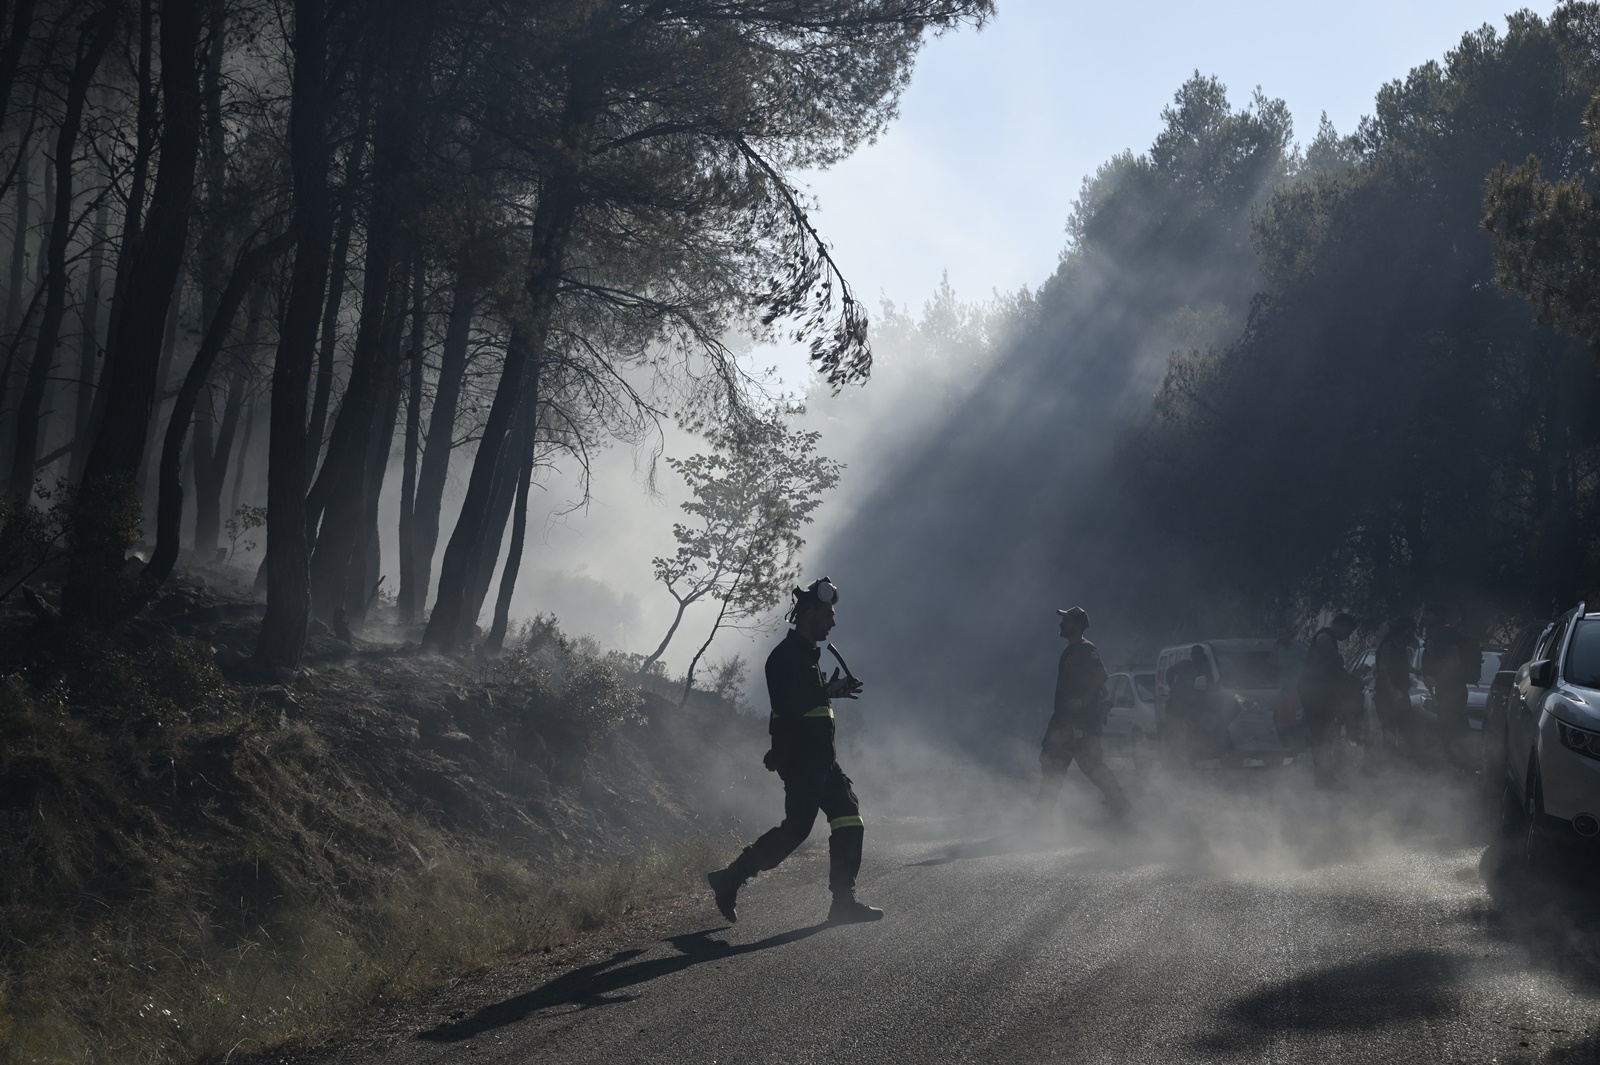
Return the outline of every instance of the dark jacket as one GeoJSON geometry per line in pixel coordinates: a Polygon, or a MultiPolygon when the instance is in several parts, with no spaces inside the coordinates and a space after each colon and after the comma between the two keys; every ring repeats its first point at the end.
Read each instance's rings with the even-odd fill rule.
{"type": "Polygon", "coordinates": [[[1314,709],[1332,708],[1352,696],[1359,696],[1361,685],[1346,669],[1332,628],[1324,628],[1313,637],[1298,687],[1303,706],[1314,709]]]}
{"type": "Polygon", "coordinates": [[[772,710],[769,726],[773,753],[780,764],[791,764],[797,761],[831,764],[835,759],[834,739],[835,729],[834,712],[826,691],[825,678],[819,666],[820,650],[792,629],[766,659],[765,672],[772,710]]]}
{"type": "Polygon", "coordinates": [[[1377,648],[1375,667],[1376,688],[1378,692],[1394,697],[1406,697],[1411,689],[1411,667],[1414,645],[1408,635],[1390,634],[1377,648]]]}
{"type": "Polygon", "coordinates": [[[1099,695],[1109,676],[1095,646],[1086,640],[1069,643],[1059,658],[1052,722],[1070,722],[1077,727],[1085,728],[1099,724],[1099,695]]]}

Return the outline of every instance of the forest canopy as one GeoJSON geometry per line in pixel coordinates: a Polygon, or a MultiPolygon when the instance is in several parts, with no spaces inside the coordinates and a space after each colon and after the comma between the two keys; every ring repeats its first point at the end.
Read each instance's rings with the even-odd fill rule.
{"type": "Polygon", "coordinates": [[[172,571],[182,543],[211,558],[228,515],[265,502],[266,558],[258,582],[268,601],[256,657],[265,667],[296,665],[313,617],[344,633],[360,629],[378,585],[379,499],[399,440],[398,609],[405,623],[426,618],[425,646],[448,651],[471,644],[510,520],[539,464],[558,454],[580,463],[606,439],[636,436],[667,416],[737,424],[765,417],[771,404],[737,354],[748,342],[786,337],[805,345],[817,373],[834,389],[866,380],[871,364],[864,312],[815,227],[792,174],[841,159],[885,128],[925,36],[987,19],[988,0],[499,3],[494,0],[17,0],[0,27],[0,197],[11,217],[0,391],[9,559],[66,544],[65,621],[103,629],[140,611],[172,571]],[[451,458],[468,446],[466,496],[452,529],[440,527],[451,458]],[[56,527],[35,519],[41,493],[66,493],[56,527]]]}

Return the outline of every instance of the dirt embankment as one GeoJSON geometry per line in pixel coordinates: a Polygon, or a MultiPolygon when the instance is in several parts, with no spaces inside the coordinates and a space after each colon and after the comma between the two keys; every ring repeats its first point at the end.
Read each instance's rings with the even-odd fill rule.
{"type": "Polygon", "coordinates": [[[397,630],[386,642],[342,641],[318,628],[303,670],[261,676],[247,662],[261,606],[215,582],[183,581],[117,640],[87,640],[17,611],[0,617],[0,1061],[188,1061],[255,1047],[334,1023],[354,1006],[426,985],[452,970],[552,945],[649,899],[690,885],[707,863],[726,858],[729,820],[764,797],[765,722],[722,695],[698,691],[680,709],[678,685],[539,622],[527,627],[506,656],[494,661],[420,656],[397,630]]]}

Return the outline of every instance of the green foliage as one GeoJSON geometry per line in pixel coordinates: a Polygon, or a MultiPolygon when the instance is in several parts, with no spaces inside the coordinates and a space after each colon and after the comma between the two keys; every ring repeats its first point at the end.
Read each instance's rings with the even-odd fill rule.
{"type": "Polygon", "coordinates": [[[54,663],[54,699],[61,704],[75,706],[106,723],[113,730],[153,731],[178,723],[214,717],[233,706],[233,698],[217,666],[213,647],[195,640],[179,638],[164,646],[140,651],[130,649],[108,638],[80,635],[71,647],[60,652],[54,663]]]}
{"type": "MultiPolygon", "coordinates": [[[[1596,369],[1572,343],[1529,323],[1526,311],[1496,288],[1494,251],[1482,228],[1484,179],[1493,171],[1489,227],[1550,213],[1582,192],[1573,168],[1584,108],[1600,84],[1600,67],[1589,44],[1600,32],[1600,11],[1593,4],[1567,4],[1547,20],[1526,12],[1511,16],[1504,35],[1487,27],[1467,34],[1442,63],[1427,63],[1380,91],[1375,114],[1351,140],[1320,130],[1317,160],[1263,205],[1252,228],[1267,285],[1246,327],[1231,344],[1174,354],[1148,426],[1130,442],[1123,469],[1157,512],[1182,515],[1182,531],[1204,573],[1227,574],[1231,587],[1276,610],[1336,601],[1381,617],[1426,603],[1474,611],[1537,611],[1600,576],[1591,529],[1600,506],[1590,479],[1600,457],[1600,421],[1593,415],[1596,369]],[[1496,167],[1531,154],[1560,161],[1569,179],[1564,192],[1532,188],[1527,168],[1512,174],[1496,167]]],[[[1591,237],[1564,217],[1528,240],[1552,263],[1591,237]]],[[[1501,277],[1539,286],[1521,264],[1535,258],[1502,244],[1501,277]]]]}
{"type": "Polygon", "coordinates": [[[61,557],[70,534],[71,503],[69,494],[64,485],[58,483],[54,489],[47,489],[42,482],[35,482],[34,495],[42,505],[37,507],[8,497],[0,498],[0,603],[24,584],[30,577],[61,557]]]}
{"type": "Polygon", "coordinates": [[[513,699],[524,706],[529,726],[559,742],[574,746],[580,754],[589,750],[602,738],[624,724],[643,724],[643,699],[637,687],[623,676],[612,656],[602,654],[592,638],[573,639],[562,634],[554,617],[540,614],[520,627],[509,650],[494,666],[494,679],[510,691],[513,699]]]}
{"type": "Polygon", "coordinates": [[[713,450],[684,459],[668,458],[668,465],[685,480],[692,498],[680,506],[691,520],[673,525],[678,547],[673,556],[653,559],[655,575],[678,603],[677,619],[650,661],[660,658],[688,606],[707,598],[723,603],[717,624],[747,621],[778,604],[798,577],[797,554],[805,542],[800,530],[811,521],[824,493],[836,486],[843,466],[819,453],[820,432],[791,430],[785,418],[796,411],[775,410],[763,418],[733,423],[706,433],[713,450]]]}
{"type": "Polygon", "coordinates": [[[732,705],[745,710],[751,709],[745,696],[750,664],[741,655],[734,655],[715,664],[711,670],[711,681],[710,690],[715,694],[732,705]]]}
{"type": "Polygon", "coordinates": [[[230,542],[228,558],[230,562],[241,545],[246,553],[254,552],[259,545],[257,541],[250,539],[241,539],[253,530],[265,528],[267,517],[267,507],[248,504],[242,504],[236,511],[233,517],[223,523],[230,542]]]}

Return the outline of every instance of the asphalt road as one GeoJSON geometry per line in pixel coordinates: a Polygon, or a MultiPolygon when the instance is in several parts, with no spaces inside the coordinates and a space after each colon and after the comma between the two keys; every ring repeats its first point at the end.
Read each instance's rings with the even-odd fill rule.
{"type": "Polygon", "coordinates": [[[889,912],[877,925],[826,927],[825,850],[819,842],[744,890],[739,924],[727,927],[705,898],[692,898],[562,967],[521,966],[482,975],[306,1060],[349,1062],[1217,1062],[1600,1062],[1600,940],[1592,888],[1583,902],[1537,903],[1480,877],[1481,837],[1466,782],[1446,778],[1358,777],[1346,791],[1316,794],[1293,766],[1143,783],[1137,828],[1115,832],[1081,780],[1055,823],[1023,830],[1020,814],[871,825],[860,895],[889,912]]]}

